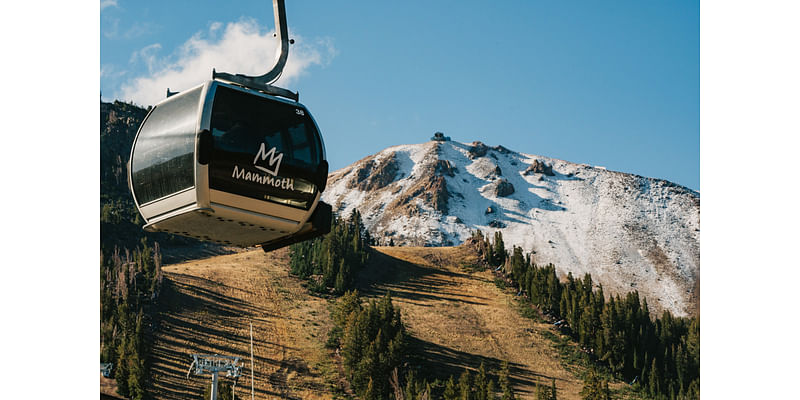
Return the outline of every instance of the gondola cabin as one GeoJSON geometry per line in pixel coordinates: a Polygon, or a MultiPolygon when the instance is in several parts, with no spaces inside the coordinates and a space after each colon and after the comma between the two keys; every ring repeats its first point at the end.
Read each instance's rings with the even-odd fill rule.
{"type": "Polygon", "coordinates": [[[300,103],[228,83],[212,80],[194,88],[168,97],[152,108],[142,123],[134,141],[128,168],[129,185],[139,211],[146,221],[145,231],[160,231],[219,243],[245,247],[260,244],[266,251],[326,233],[330,230],[331,207],[319,200],[325,187],[328,169],[323,141],[316,123],[307,109],[300,103]]]}

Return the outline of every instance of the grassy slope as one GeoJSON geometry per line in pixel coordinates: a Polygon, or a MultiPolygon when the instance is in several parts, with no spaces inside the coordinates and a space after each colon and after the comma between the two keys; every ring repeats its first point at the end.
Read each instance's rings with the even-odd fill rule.
{"type": "MultiPolygon", "coordinates": [[[[255,389],[257,398],[332,398],[334,390],[342,393],[335,357],[323,347],[330,327],[329,301],[309,294],[298,279],[288,276],[286,250],[266,254],[256,250],[176,264],[164,268],[167,286],[160,301],[159,326],[154,339],[151,390],[157,398],[171,399],[198,398],[209,378],[192,376],[187,380],[186,375],[193,353],[215,353],[241,356],[247,363],[244,373],[237,383],[237,399],[249,395],[249,322],[253,322],[255,338],[255,389]]],[[[535,382],[548,384],[555,377],[559,399],[576,399],[582,386],[581,380],[565,368],[553,343],[542,333],[554,331],[549,324],[536,322],[521,316],[513,296],[498,289],[489,271],[469,272],[461,267],[475,260],[465,247],[434,248],[381,247],[371,263],[360,275],[357,284],[363,294],[377,297],[390,290],[396,305],[401,308],[404,322],[411,334],[410,344],[415,355],[411,362],[429,379],[460,374],[464,368],[476,370],[483,361],[489,370],[497,368],[504,359],[510,362],[513,383],[519,398],[533,398],[535,382]]]]}
{"type": "Polygon", "coordinates": [[[164,267],[167,285],[160,300],[159,325],[154,341],[150,389],[157,399],[200,398],[204,385],[210,382],[210,377],[186,376],[192,353],[221,354],[239,356],[245,363],[245,368],[236,386],[236,398],[250,397],[249,322],[253,323],[255,363],[255,390],[257,398],[329,398],[329,390],[324,381],[325,369],[332,367],[323,345],[328,329],[327,301],[308,295],[298,280],[288,277],[285,250],[269,254],[256,250],[230,255],[218,256],[164,267]]]}
{"type": "Polygon", "coordinates": [[[380,264],[387,266],[379,271],[373,268],[372,274],[364,274],[363,288],[377,294],[388,289],[403,312],[403,319],[413,337],[412,342],[426,376],[458,375],[466,368],[476,371],[482,361],[489,370],[499,368],[501,362],[507,360],[510,365],[512,382],[519,398],[534,398],[535,383],[550,385],[552,377],[556,380],[559,400],[579,398],[582,382],[562,366],[557,352],[550,341],[541,335],[541,330],[551,329],[548,324],[536,323],[521,316],[514,304],[513,297],[503,292],[494,284],[491,271],[469,272],[461,266],[477,261],[464,247],[427,248],[387,247],[378,249],[384,254],[380,264]]]}

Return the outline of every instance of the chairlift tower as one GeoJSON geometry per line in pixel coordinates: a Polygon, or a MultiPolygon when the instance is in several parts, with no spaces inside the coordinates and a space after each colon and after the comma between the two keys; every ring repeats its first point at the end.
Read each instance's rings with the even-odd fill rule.
{"type": "Polygon", "coordinates": [[[239,357],[219,355],[193,354],[192,356],[194,360],[190,368],[190,374],[193,366],[195,375],[202,375],[210,373],[212,378],[211,400],[218,400],[218,377],[220,372],[226,372],[226,376],[232,378],[237,378],[240,374],[242,366],[238,365],[239,357]]]}
{"type": "Polygon", "coordinates": [[[112,363],[100,363],[100,372],[102,376],[107,378],[110,377],[112,371],[113,365],[112,363]]]}

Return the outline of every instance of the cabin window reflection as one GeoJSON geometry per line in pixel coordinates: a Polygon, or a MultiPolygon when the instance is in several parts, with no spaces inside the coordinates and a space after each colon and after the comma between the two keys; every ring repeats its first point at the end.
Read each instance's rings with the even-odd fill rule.
{"type": "Polygon", "coordinates": [[[278,101],[259,98],[236,90],[220,86],[215,96],[212,120],[212,131],[216,150],[223,153],[247,153],[252,159],[263,142],[267,149],[275,148],[276,152],[285,154],[282,162],[300,167],[315,169],[317,164],[321,161],[316,129],[306,112],[295,106],[278,101]]]}
{"type": "Polygon", "coordinates": [[[312,153],[311,140],[308,136],[305,125],[303,123],[298,125],[290,126],[288,129],[289,135],[288,135],[291,142],[291,147],[293,150],[292,155],[294,160],[307,164],[313,164],[315,158],[312,153]]]}
{"type": "Polygon", "coordinates": [[[209,170],[209,184],[212,189],[305,209],[310,207],[316,194],[316,187],[310,183],[321,160],[320,140],[314,122],[303,107],[274,99],[266,98],[223,86],[217,86],[211,116],[211,130],[214,137],[214,148],[209,170]],[[274,184],[271,177],[282,183],[285,178],[287,184],[274,184]]]}
{"type": "Polygon", "coordinates": [[[147,203],[194,186],[194,149],[196,132],[197,110],[201,88],[196,88],[177,97],[171,101],[160,105],[153,109],[144,124],[136,141],[131,162],[133,190],[139,204],[147,203]]]}

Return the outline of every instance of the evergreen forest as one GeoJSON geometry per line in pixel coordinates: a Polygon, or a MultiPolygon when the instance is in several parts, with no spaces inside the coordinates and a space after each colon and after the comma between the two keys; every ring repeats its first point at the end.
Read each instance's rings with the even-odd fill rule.
{"type": "MultiPolygon", "coordinates": [[[[538,266],[531,262],[530,254],[525,255],[521,248],[514,246],[509,253],[505,248],[501,233],[497,231],[491,239],[478,231],[473,234],[486,263],[501,270],[527,302],[535,306],[576,342],[596,365],[607,369],[612,375],[629,383],[635,388],[655,399],[699,399],[700,377],[700,322],[698,317],[675,317],[667,310],[655,319],[650,313],[646,299],[641,298],[636,290],[623,295],[605,295],[602,286],[594,284],[589,273],[580,279],[568,274],[565,282],[559,281],[554,265],[538,266]]],[[[591,393],[602,392],[593,381],[591,393]]],[[[585,398],[600,398],[591,396],[587,394],[585,398]]]]}
{"type": "Polygon", "coordinates": [[[141,245],[132,251],[115,249],[109,252],[103,251],[100,258],[100,317],[100,363],[112,363],[112,377],[116,379],[119,394],[127,398],[138,400],[146,398],[145,387],[147,376],[147,363],[149,352],[146,337],[147,332],[153,321],[151,313],[153,305],[158,298],[163,280],[160,251],[157,242],[152,249],[143,239],[141,245]]]}
{"type": "Polygon", "coordinates": [[[311,290],[317,292],[331,291],[336,294],[342,294],[350,287],[355,277],[360,270],[369,260],[371,238],[361,219],[359,212],[355,210],[348,218],[344,219],[334,216],[331,225],[331,232],[321,237],[291,245],[290,250],[290,273],[302,279],[308,280],[311,290]]]}

